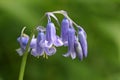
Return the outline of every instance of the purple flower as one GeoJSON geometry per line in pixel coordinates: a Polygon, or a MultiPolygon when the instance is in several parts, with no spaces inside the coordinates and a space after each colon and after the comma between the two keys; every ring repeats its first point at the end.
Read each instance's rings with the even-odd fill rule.
{"type": "Polygon", "coordinates": [[[84,30],[82,29],[84,28],[79,28],[78,34],[78,38],[82,48],[83,54],[86,58],[87,56],[87,45],[86,34],[84,30]]]}
{"type": "Polygon", "coordinates": [[[60,38],[56,35],[56,30],[54,24],[52,22],[48,22],[46,30],[46,38],[47,46],[50,47],[54,44],[56,47],[64,45],[63,44],[63,43],[60,38]]]}
{"type": "MultiPolygon", "coordinates": [[[[72,59],[75,59],[76,58],[76,55],[80,60],[83,60],[83,56],[84,56],[83,49],[82,47],[83,44],[81,45],[81,43],[80,43],[81,41],[80,40],[82,40],[81,38],[83,37],[81,37],[81,32],[79,32],[78,37],[75,36],[75,31],[73,27],[70,26],[70,28],[68,29],[68,52],[66,54],[63,55],[65,57],[71,56],[72,59]],[[80,37],[80,38],[79,38],[80,37]],[[79,41],[80,41],[80,42],[79,41]]],[[[82,36],[83,36],[83,33],[86,40],[85,32],[83,32],[82,36]]],[[[84,43],[85,44],[85,43],[84,43]]],[[[85,49],[84,49],[85,50],[85,49]]]]}
{"type": "Polygon", "coordinates": [[[66,47],[68,44],[68,34],[69,24],[69,20],[66,18],[65,17],[62,21],[61,26],[61,37],[64,44],[66,47]]]}
{"type": "MultiPolygon", "coordinates": [[[[65,46],[69,47],[68,48],[68,52],[62,55],[65,57],[72,57],[70,58],[75,59],[77,57],[81,60],[83,60],[84,57],[87,57],[88,51],[87,53],[88,44],[87,46],[87,41],[86,37],[87,39],[86,33],[82,27],[81,27],[72,20],[68,15],[66,11],[62,10],[59,11],[47,12],[46,11],[45,15],[47,18],[48,22],[46,28],[42,27],[43,26],[38,26],[37,28],[38,34],[36,38],[34,38],[33,36],[32,41],[30,37],[25,34],[24,35],[24,31],[26,27],[23,27],[22,31],[21,32],[21,36],[16,40],[19,42],[20,46],[20,48],[16,50],[21,57],[26,50],[26,45],[27,47],[29,49],[27,49],[29,53],[31,50],[31,55],[33,55],[35,57],[44,56],[42,57],[48,58],[48,56],[54,55],[56,52],[56,47],[65,46]],[[65,17],[64,18],[61,23],[61,31],[60,38],[56,33],[56,28],[54,24],[53,22],[52,24],[52,19],[56,19],[54,20],[57,21],[57,22],[60,27],[59,21],[55,14],[61,14],[65,17]],[[31,40],[29,46],[27,46],[29,41],[29,39],[31,40]],[[78,32],[75,30],[78,29],[78,32]],[[73,27],[75,26],[76,28],[73,27]]],[[[34,30],[33,33],[30,35],[34,34],[34,30]]]]}
{"type": "Polygon", "coordinates": [[[50,56],[54,54],[55,54],[56,50],[54,47],[49,47],[49,49],[46,45],[45,40],[46,39],[45,36],[44,32],[40,30],[38,33],[36,44],[36,47],[32,49],[31,54],[36,57],[37,56],[41,56],[45,54],[50,56]],[[44,52],[45,52],[45,53],[44,54],[44,52]]]}
{"type": "MultiPolygon", "coordinates": [[[[28,43],[29,38],[30,37],[24,34],[22,37],[18,37],[17,41],[20,43],[20,48],[19,48],[16,50],[19,55],[22,56],[26,48],[27,43],[28,43]]],[[[36,44],[36,39],[34,37],[31,41],[30,46],[30,48],[34,48],[36,44]]]]}
{"type": "Polygon", "coordinates": [[[72,59],[75,59],[76,58],[76,54],[74,46],[76,45],[74,45],[75,41],[75,30],[73,28],[69,28],[68,31],[68,52],[62,56],[66,57],[71,56],[72,59]]]}
{"type": "Polygon", "coordinates": [[[75,37],[75,39],[74,48],[77,55],[80,60],[83,60],[83,54],[82,50],[81,45],[79,42],[77,37],[75,37]]]}

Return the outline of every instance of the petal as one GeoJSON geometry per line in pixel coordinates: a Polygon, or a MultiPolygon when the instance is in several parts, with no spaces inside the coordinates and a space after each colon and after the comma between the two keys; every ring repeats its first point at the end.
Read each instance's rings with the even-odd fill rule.
{"type": "Polygon", "coordinates": [[[70,52],[74,52],[74,45],[75,37],[75,33],[74,29],[70,28],[68,31],[68,48],[70,52]]]}
{"type": "Polygon", "coordinates": [[[69,52],[65,54],[62,55],[65,57],[69,57],[71,53],[69,52]]]}
{"type": "Polygon", "coordinates": [[[82,60],[83,60],[83,54],[81,46],[79,42],[78,41],[78,40],[75,41],[75,45],[74,48],[75,46],[75,51],[77,54],[79,59],[82,60]]]}
{"type": "Polygon", "coordinates": [[[34,38],[31,40],[30,47],[31,48],[35,48],[36,46],[37,41],[36,38],[34,38]]]}
{"type": "Polygon", "coordinates": [[[85,32],[83,29],[80,29],[78,33],[79,42],[80,42],[84,56],[87,57],[87,42],[85,32]]]}
{"type": "Polygon", "coordinates": [[[44,52],[44,50],[43,43],[44,45],[45,36],[43,32],[39,32],[37,37],[37,41],[36,50],[37,54],[41,56],[44,52]]]}
{"type": "Polygon", "coordinates": [[[75,36],[75,32],[73,28],[70,28],[68,31],[68,53],[64,54],[65,55],[62,55],[66,57],[71,56],[72,59],[75,59],[76,57],[76,55],[74,47],[75,36]]]}
{"type": "Polygon", "coordinates": [[[51,48],[53,44],[52,42],[49,42],[45,40],[44,44],[42,46],[49,48],[51,48]]]}
{"type": "Polygon", "coordinates": [[[64,46],[68,46],[68,41],[65,41],[64,44],[64,46]]]}
{"type": "Polygon", "coordinates": [[[54,44],[56,47],[64,45],[63,44],[63,43],[61,39],[57,36],[56,35],[56,40],[55,38],[54,44]]]}
{"type": "Polygon", "coordinates": [[[45,36],[43,32],[39,32],[37,38],[37,48],[40,48],[38,47],[43,48],[45,44],[45,36]]]}
{"type": "Polygon", "coordinates": [[[36,49],[37,48],[35,48],[31,50],[31,54],[36,57],[38,56],[42,56],[44,53],[44,51],[42,50],[39,51],[39,54],[36,49]]]}
{"type": "Polygon", "coordinates": [[[74,59],[76,58],[76,53],[75,52],[71,52],[73,53],[69,53],[71,54],[71,58],[74,59]]]}
{"type": "Polygon", "coordinates": [[[17,48],[19,49],[16,49],[17,53],[21,56],[23,55],[23,52],[21,48],[17,48]]]}
{"type": "Polygon", "coordinates": [[[71,56],[72,59],[75,59],[76,57],[76,53],[74,52],[70,52],[70,51],[67,53],[62,55],[65,57],[67,57],[71,56]]]}
{"type": "Polygon", "coordinates": [[[62,21],[61,26],[61,37],[63,42],[67,41],[68,39],[68,34],[69,24],[69,20],[66,18],[65,17],[62,21]]]}
{"type": "Polygon", "coordinates": [[[16,40],[19,42],[21,42],[22,45],[25,46],[27,45],[29,38],[27,37],[20,37],[16,40]]]}
{"type": "Polygon", "coordinates": [[[35,48],[31,50],[31,55],[36,56],[34,57],[38,56],[36,49],[35,48]]]}
{"type": "Polygon", "coordinates": [[[46,47],[47,41],[45,45],[45,41],[43,40],[41,40],[38,45],[39,46],[43,48],[46,47]]]}
{"type": "Polygon", "coordinates": [[[50,21],[47,25],[46,32],[46,40],[49,42],[47,43],[54,42],[54,40],[56,37],[56,30],[54,24],[51,22],[50,21]]]}
{"type": "Polygon", "coordinates": [[[23,37],[19,37],[17,40],[20,44],[20,46],[22,50],[23,51],[24,51],[28,42],[29,38],[28,36],[21,36],[23,37]]]}
{"type": "MultiPolygon", "coordinates": [[[[17,49],[16,50],[17,52],[21,57],[25,51],[25,49],[19,48],[17,49]]],[[[29,53],[30,49],[30,47],[28,50],[29,53]]]]}
{"type": "Polygon", "coordinates": [[[41,40],[45,40],[45,34],[43,32],[39,32],[37,38],[37,42],[38,44],[41,40]]]}
{"type": "Polygon", "coordinates": [[[47,48],[45,46],[45,50],[46,54],[50,56],[55,54],[56,52],[56,48],[55,47],[47,48]]]}
{"type": "Polygon", "coordinates": [[[87,37],[87,35],[84,29],[80,26],[77,27],[79,27],[78,30],[83,32],[83,33],[86,39],[87,37]]]}
{"type": "Polygon", "coordinates": [[[37,47],[37,53],[40,57],[41,56],[44,54],[44,49],[43,48],[39,48],[39,50],[37,47]]]}

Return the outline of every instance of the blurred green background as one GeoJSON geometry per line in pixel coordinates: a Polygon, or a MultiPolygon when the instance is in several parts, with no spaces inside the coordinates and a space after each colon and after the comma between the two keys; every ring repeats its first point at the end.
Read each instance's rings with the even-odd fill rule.
{"type": "MultiPolygon", "coordinates": [[[[87,33],[88,45],[89,49],[88,50],[88,57],[83,60],[84,61],[80,61],[77,59],[73,60],[70,58],[66,58],[62,56],[62,54],[67,52],[67,48],[62,47],[58,48],[57,49],[57,53],[53,56],[49,57],[49,59],[45,59],[41,57],[38,59],[30,55],[28,57],[24,80],[120,80],[120,0],[0,0],[0,80],[17,80],[22,57],[21,57],[17,54],[15,50],[19,47],[19,45],[16,40],[17,38],[20,34],[21,29],[25,26],[27,27],[26,32],[27,34],[31,34],[30,33],[31,28],[36,26],[42,24],[45,26],[47,22],[45,19],[41,24],[40,19],[43,16],[45,12],[59,10],[66,10],[71,18],[85,29],[87,33]]],[[[60,19],[61,20],[62,20],[62,16],[57,15],[60,19]]]]}

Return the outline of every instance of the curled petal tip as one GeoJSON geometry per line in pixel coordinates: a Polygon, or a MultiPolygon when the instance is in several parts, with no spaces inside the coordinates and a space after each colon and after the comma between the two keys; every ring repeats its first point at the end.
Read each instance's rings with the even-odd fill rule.
{"type": "Polygon", "coordinates": [[[56,38],[54,42],[54,45],[57,47],[64,45],[63,44],[62,40],[57,36],[56,37],[56,38]]]}
{"type": "Polygon", "coordinates": [[[38,56],[36,50],[37,49],[32,49],[31,51],[31,55],[36,56],[34,57],[38,56]]]}
{"type": "Polygon", "coordinates": [[[65,57],[69,57],[70,55],[69,51],[68,53],[62,55],[65,57]]]}
{"type": "Polygon", "coordinates": [[[56,48],[54,47],[50,47],[52,48],[45,48],[45,50],[46,54],[50,56],[55,54],[56,52],[56,48]]]}
{"type": "Polygon", "coordinates": [[[82,50],[81,45],[78,41],[77,39],[75,42],[75,47],[74,45],[75,49],[75,53],[76,52],[79,59],[82,60],[83,60],[83,54],[82,50]]]}
{"type": "Polygon", "coordinates": [[[23,55],[23,52],[21,48],[17,48],[19,49],[16,49],[17,53],[21,56],[23,55]]]}
{"type": "Polygon", "coordinates": [[[71,54],[71,58],[74,59],[76,58],[76,53],[74,52],[72,53],[71,54]]]}

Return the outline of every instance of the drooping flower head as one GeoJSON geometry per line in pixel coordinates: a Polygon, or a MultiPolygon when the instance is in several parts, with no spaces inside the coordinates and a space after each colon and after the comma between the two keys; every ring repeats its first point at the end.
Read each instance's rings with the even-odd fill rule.
{"type": "Polygon", "coordinates": [[[75,32],[76,32],[74,28],[73,29],[72,21],[70,21],[69,24],[70,24],[69,28],[67,32],[67,35],[64,35],[68,37],[68,41],[67,39],[68,43],[68,52],[62,56],[66,56],[65,57],[71,56],[72,59],[75,59],[76,57],[76,56],[81,60],[82,60],[84,59],[82,58],[87,56],[87,47],[86,34],[84,30],[80,27],[78,27],[78,33],[77,32],[76,34],[78,34],[77,37],[75,34],[75,32]]]}
{"type": "Polygon", "coordinates": [[[56,53],[56,47],[59,47],[64,46],[68,47],[68,52],[62,56],[69,57],[69,56],[73,59],[75,59],[77,57],[81,60],[83,60],[84,57],[87,57],[88,52],[87,49],[88,48],[87,44],[87,40],[86,33],[83,28],[76,24],[68,15],[66,11],[62,10],[58,11],[49,12],[45,13],[46,16],[48,20],[48,22],[46,26],[46,28],[40,27],[42,26],[38,27],[37,28],[38,34],[36,38],[34,36],[32,39],[30,38],[31,41],[29,41],[29,40],[29,36],[24,34],[23,32],[25,28],[24,27],[22,31],[21,32],[21,36],[16,40],[19,42],[20,46],[20,48],[15,51],[19,52],[17,53],[22,56],[26,49],[26,46],[29,45],[28,43],[28,42],[30,42],[30,45],[28,49],[27,47],[28,51],[31,51],[31,54],[36,57],[42,56],[48,58],[48,56],[50,56],[56,53]],[[61,29],[61,33],[59,37],[56,33],[56,28],[53,22],[52,21],[51,17],[57,21],[58,25],[62,27],[60,27],[61,29]],[[61,23],[61,26],[59,23],[58,18],[54,15],[57,14],[61,14],[65,17],[64,18],[61,23]],[[78,28],[78,32],[77,30],[78,28]],[[75,27],[77,28],[74,28],[75,27]]]}
{"type": "Polygon", "coordinates": [[[75,31],[72,27],[72,30],[71,27],[68,31],[68,52],[62,56],[67,57],[71,56],[72,59],[75,59],[77,57],[81,60],[83,60],[83,52],[82,47],[79,41],[78,42],[78,37],[75,36],[75,31]]]}

